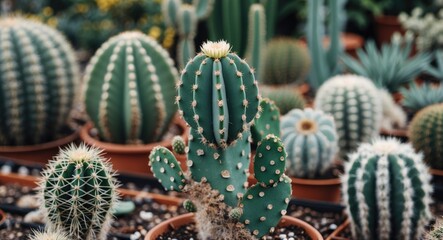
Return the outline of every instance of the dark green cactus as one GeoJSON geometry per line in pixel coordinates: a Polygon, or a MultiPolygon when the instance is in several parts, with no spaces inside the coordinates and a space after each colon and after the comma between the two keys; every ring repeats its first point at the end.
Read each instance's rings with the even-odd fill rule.
{"type": "Polygon", "coordinates": [[[266,137],[267,135],[272,134],[276,136],[280,136],[280,113],[278,108],[273,101],[267,98],[263,98],[260,102],[259,108],[259,112],[256,117],[251,127],[251,134],[253,142],[257,143],[266,137]]]}
{"type": "Polygon", "coordinates": [[[172,140],[172,148],[173,152],[174,152],[181,155],[184,154],[185,154],[186,148],[186,144],[181,136],[177,135],[179,136],[175,136],[172,140]]]}
{"type": "Polygon", "coordinates": [[[281,116],[286,114],[293,109],[303,109],[306,103],[304,98],[299,92],[296,88],[286,86],[276,87],[272,87],[261,85],[260,88],[262,97],[271,99],[279,109],[281,116]]]}
{"type": "Polygon", "coordinates": [[[54,159],[50,161],[39,184],[40,191],[39,195],[42,203],[41,209],[45,216],[47,225],[49,229],[60,229],[69,234],[69,239],[100,240],[106,239],[106,235],[112,220],[112,211],[116,204],[118,199],[118,195],[116,191],[118,183],[114,177],[114,173],[111,166],[101,155],[101,150],[93,147],[89,147],[82,144],[78,147],[72,145],[61,151],[54,159]]]}
{"type": "Polygon", "coordinates": [[[417,113],[410,124],[409,131],[408,135],[412,144],[416,150],[423,153],[425,162],[433,168],[443,170],[443,140],[441,136],[443,136],[443,129],[442,125],[443,119],[443,104],[435,104],[427,107],[417,113]]]}
{"type": "Polygon", "coordinates": [[[257,3],[251,5],[249,10],[248,35],[248,40],[247,47],[245,55],[246,60],[254,70],[256,79],[261,79],[260,72],[262,65],[263,60],[262,55],[265,48],[266,42],[266,19],[264,5],[257,3]]]}
{"type": "Polygon", "coordinates": [[[169,127],[176,112],[176,108],[174,104],[175,86],[178,74],[173,65],[173,61],[165,50],[153,39],[139,32],[126,32],[111,38],[99,49],[91,60],[86,70],[83,95],[87,113],[99,132],[99,135],[104,141],[123,144],[133,143],[148,143],[160,140],[169,127]]]}
{"type": "Polygon", "coordinates": [[[350,217],[353,239],[370,240],[374,239],[387,240],[394,239],[411,240],[420,239],[426,225],[432,216],[430,210],[432,186],[430,184],[430,175],[426,166],[423,162],[421,154],[416,154],[409,144],[402,144],[394,139],[376,139],[370,144],[366,143],[361,145],[356,153],[350,155],[350,160],[346,167],[346,171],[342,178],[342,189],[344,202],[347,206],[347,212],[350,217]]]}
{"type": "Polygon", "coordinates": [[[196,212],[197,210],[196,206],[195,205],[191,200],[187,199],[183,202],[183,207],[189,212],[196,212]]]}
{"type": "Polygon", "coordinates": [[[0,145],[29,145],[43,143],[60,138],[66,129],[68,119],[77,89],[79,78],[79,68],[73,51],[65,38],[56,30],[37,22],[17,17],[5,17],[0,20],[0,130],[0,145]]]}

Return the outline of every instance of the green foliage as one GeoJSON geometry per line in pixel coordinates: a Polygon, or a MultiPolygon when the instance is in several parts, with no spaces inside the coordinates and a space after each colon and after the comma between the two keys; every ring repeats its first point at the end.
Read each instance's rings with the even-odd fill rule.
{"type": "Polygon", "coordinates": [[[270,100],[264,97],[260,102],[259,108],[259,112],[253,122],[251,127],[251,131],[253,142],[257,143],[266,137],[267,135],[272,134],[276,136],[280,136],[280,113],[278,107],[270,100]]]}
{"type": "Polygon", "coordinates": [[[59,138],[65,134],[68,119],[77,89],[79,78],[79,68],[73,50],[64,37],[56,30],[37,22],[17,17],[5,17],[0,20],[0,67],[1,71],[0,78],[0,145],[27,145],[43,143],[59,138]]]}
{"type": "Polygon", "coordinates": [[[443,103],[443,85],[434,86],[434,85],[427,83],[421,85],[417,85],[416,83],[409,84],[409,88],[400,88],[400,92],[403,98],[401,104],[406,108],[414,113],[428,106],[439,103],[443,103]]]}
{"type": "Polygon", "coordinates": [[[422,155],[416,154],[409,144],[402,144],[394,139],[376,139],[370,144],[362,144],[356,153],[350,155],[350,161],[347,165],[345,173],[342,178],[342,189],[344,202],[347,206],[347,212],[350,217],[353,239],[369,240],[374,239],[402,239],[407,240],[420,239],[428,222],[432,217],[430,209],[432,187],[430,183],[430,175],[426,166],[422,160],[422,155]]]}
{"type": "Polygon", "coordinates": [[[293,109],[303,109],[305,106],[305,101],[302,95],[298,91],[297,89],[290,87],[268,87],[261,85],[260,88],[262,97],[272,100],[279,110],[281,115],[284,115],[293,109]]]}
{"type": "Polygon", "coordinates": [[[178,74],[168,53],[153,39],[139,32],[125,32],[111,38],[99,49],[91,60],[86,70],[83,95],[86,111],[99,132],[99,136],[105,141],[122,144],[146,143],[159,141],[167,130],[176,112],[176,107],[174,103],[175,87],[178,74]]]}
{"type": "Polygon", "coordinates": [[[101,156],[101,150],[83,144],[79,146],[71,145],[63,150],[50,162],[45,170],[39,184],[39,196],[42,203],[41,209],[45,216],[48,229],[59,229],[69,234],[69,239],[102,240],[106,239],[106,235],[112,220],[112,211],[118,199],[117,188],[119,184],[114,177],[114,173],[111,166],[106,159],[101,156]]]}

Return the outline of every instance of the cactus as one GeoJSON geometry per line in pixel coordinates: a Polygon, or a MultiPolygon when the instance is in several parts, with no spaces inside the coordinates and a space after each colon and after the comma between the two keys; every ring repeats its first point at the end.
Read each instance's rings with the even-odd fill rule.
{"type": "Polygon", "coordinates": [[[395,102],[392,95],[385,89],[379,89],[379,95],[381,100],[382,110],[382,117],[381,128],[385,130],[402,129],[406,128],[407,122],[407,118],[406,114],[402,108],[395,102]]]}
{"type": "Polygon", "coordinates": [[[374,239],[386,240],[393,239],[402,239],[406,240],[419,239],[423,232],[425,226],[431,218],[430,208],[432,187],[430,183],[430,176],[427,168],[423,162],[421,154],[416,154],[409,144],[402,144],[393,139],[376,139],[370,144],[366,143],[361,145],[356,153],[350,154],[350,161],[346,166],[345,173],[342,178],[342,189],[344,202],[347,206],[347,212],[350,217],[353,238],[365,240],[374,239]]]}
{"type": "Polygon", "coordinates": [[[423,152],[425,162],[433,168],[443,170],[443,140],[441,137],[443,134],[443,129],[441,124],[443,120],[443,104],[438,104],[436,105],[432,105],[425,108],[416,114],[410,124],[408,135],[412,144],[417,151],[423,152]]]}
{"type": "Polygon", "coordinates": [[[426,240],[439,240],[443,239],[443,223],[441,219],[439,221],[438,219],[434,226],[432,230],[427,234],[426,240]]]}
{"type": "Polygon", "coordinates": [[[288,153],[287,169],[290,176],[294,176],[300,178],[313,178],[321,176],[326,170],[330,169],[338,151],[338,138],[335,127],[334,120],[331,116],[325,114],[321,111],[308,108],[303,110],[295,109],[282,117],[281,124],[282,140],[288,153]]]}
{"type": "Polygon", "coordinates": [[[378,91],[374,84],[369,79],[354,75],[338,75],[326,81],[318,91],[314,102],[315,108],[323,111],[326,113],[331,114],[334,118],[339,138],[339,146],[342,158],[348,153],[356,150],[359,143],[365,142],[369,142],[373,137],[378,136],[381,122],[382,113],[382,109],[378,91]]]}
{"type": "Polygon", "coordinates": [[[297,40],[289,38],[280,37],[271,40],[267,45],[265,53],[263,57],[263,68],[261,69],[260,82],[267,85],[281,85],[295,83],[299,84],[303,82],[306,75],[309,71],[311,62],[310,61],[310,57],[306,46],[297,40]]]}
{"type": "Polygon", "coordinates": [[[273,135],[268,135],[258,143],[257,153],[254,159],[255,177],[259,183],[247,189],[247,178],[250,153],[250,137],[249,124],[257,113],[258,107],[258,94],[257,83],[248,65],[235,54],[231,53],[229,44],[222,42],[207,42],[202,47],[202,52],[189,62],[184,70],[179,84],[177,101],[183,117],[191,127],[187,157],[187,164],[190,174],[184,174],[177,161],[169,150],[163,147],[156,147],[151,153],[149,159],[151,170],[165,188],[183,192],[191,199],[186,204],[190,210],[196,210],[196,220],[200,238],[205,240],[216,235],[219,239],[253,239],[258,238],[271,231],[285,213],[291,192],[290,180],[284,175],[286,154],[279,138],[273,135]]]}
{"type": "Polygon", "coordinates": [[[267,135],[272,134],[276,136],[280,136],[280,113],[278,108],[272,100],[265,98],[260,101],[259,112],[253,122],[251,129],[251,135],[254,143],[258,142],[265,138],[267,135]]]}
{"type": "Polygon", "coordinates": [[[421,85],[415,83],[411,83],[408,88],[400,88],[400,92],[403,98],[401,103],[405,108],[409,110],[413,113],[415,113],[422,109],[426,107],[434,104],[443,103],[443,85],[434,86],[434,85],[429,83],[425,83],[421,85]]]}
{"type": "Polygon", "coordinates": [[[263,59],[262,61],[263,50],[265,49],[266,41],[266,20],[264,5],[257,3],[250,5],[249,14],[248,41],[245,56],[246,60],[251,66],[254,70],[256,75],[256,80],[261,78],[260,70],[261,70],[263,59]]]}
{"type": "Polygon", "coordinates": [[[98,130],[100,136],[104,141],[122,144],[133,143],[148,143],[160,140],[168,128],[176,112],[176,108],[174,104],[175,86],[178,75],[172,60],[164,49],[151,38],[138,32],[125,32],[110,39],[99,49],[91,60],[86,70],[83,97],[86,107],[86,111],[98,130]]]}
{"type": "Polygon", "coordinates": [[[43,232],[33,231],[33,235],[28,239],[31,240],[69,240],[69,239],[65,233],[58,231],[47,231],[43,232]]]}
{"type": "Polygon", "coordinates": [[[56,30],[37,22],[16,17],[8,17],[0,19],[0,118],[0,145],[29,145],[43,143],[60,138],[66,129],[69,114],[73,103],[79,77],[79,69],[72,49],[63,36],[56,30]]]}
{"type": "Polygon", "coordinates": [[[178,135],[172,139],[172,150],[176,153],[182,155],[180,154],[185,154],[186,146],[186,145],[182,137],[178,135]]]}
{"type": "Polygon", "coordinates": [[[273,101],[280,111],[280,114],[283,115],[287,114],[290,110],[295,109],[303,109],[305,106],[305,101],[302,95],[298,91],[297,89],[289,87],[269,87],[262,85],[261,90],[262,97],[268,98],[273,101]]]}
{"type": "Polygon", "coordinates": [[[106,235],[112,219],[112,211],[118,200],[118,195],[116,191],[118,184],[114,176],[111,165],[101,155],[101,150],[93,147],[89,147],[83,144],[77,147],[73,144],[60,151],[60,152],[54,159],[50,161],[47,167],[43,172],[43,176],[39,183],[39,196],[42,203],[41,210],[45,216],[48,228],[60,230],[69,234],[69,239],[86,239],[84,240],[106,239],[106,235]]]}

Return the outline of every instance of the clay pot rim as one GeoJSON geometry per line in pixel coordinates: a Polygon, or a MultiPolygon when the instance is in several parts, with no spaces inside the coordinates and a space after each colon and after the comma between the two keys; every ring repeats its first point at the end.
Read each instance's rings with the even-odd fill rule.
{"type": "Polygon", "coordinates": [[[431,174],[436,176],[443,177],[443,170],[438,169],[434,169],[430,168],[429,171],[431,174]]]}
{"type": "MultiPolygon", "coordinates": [[[[89,133],[93,126],[92,122],[87,122],[80,130],[80,139],[87,144],[98,147],[102,149],[106,152],[113,153],[143,153],[152,151],[156,146],[162,146],[171,149],[172,145],[171,139],[166,139],[159,142],[155,142],[147,144],[135,145],[119,144],[104,142],[96,139],[92,137],[89,133]]],[[[177,116],[173,118],[172,124],[178,126],[182,131],[181,136],[186,143],[188,136],[188,130],[184,121],[177,116]]]]}
{"type": "Polygon", "coordinates": [[[348,227],[349,227],[350,223],[350,218],[347,218],[343,223],[326,238],[326,240],[340,240],[344,238],[337,238],[337,237],[342,231],[348,227]]]}
{"type": "Polygon", "coordinates": [[[0,209],[0,227],[6,220],[6,216],[5,212],[0,209]]]}
{"type": "MultiPolygon", "coordinates": [[[[194,213],[186,213],[188,214],[183,214],[176,217],[171,218],[162,222],[150,230],[145,237],[145,240],[154,240],[160,234],[164,232],[171,227],[173,228],[177,228],[181,226],[194,221],[194,213]]],[[[323,240],[322,235],[312,226],[306,222],[296,218],[287,216],[283,216],[278,225],[279,226],[283,226],[296,225],[304,229],[306,232],[312,239],[323,240]]]]}
{"type": "Polygon", "coordinates": [[[0,146],[0,154],[3,153],[26,152],[28,152],[39,151],[54,148],[68,144],[76,140],[79,136],[79,131],[75,129],[72,133],[63,137],[49,142],[38,144],[33,145],[11,146],[0,146]]]}
{"type": "Polygon", "coordinates": [[[312,185],[317,186],[321,185],[324,186],[337,185],[341,185],[341,180],[339,177],[335,178],[327,179],[313,179],[295,178],[291,177],[292,183],[292,184],[307,185],[312,185]]]}

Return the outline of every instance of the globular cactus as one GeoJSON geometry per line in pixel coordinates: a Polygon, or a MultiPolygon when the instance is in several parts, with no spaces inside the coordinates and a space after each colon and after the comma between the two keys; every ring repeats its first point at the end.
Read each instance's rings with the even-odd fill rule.
{"type": "Polygon", "coordinates": [[[189,62],[182,74],[177,100],[184,118],[191,127],[187,158],[187,164],[190,174],[185,174],[172,153],[164,147],[156,147],[151,153],[149,163],[152,171],[165,188],[186,193],[192,202],[187,201],[186,206],[196,212],[196,220],[201,240],[205,240],[214,236],[221,240],[236,239],[254,240],[271,231],[285,213],[291,192],[290,179],[284,175],[286,155],[284,148],[279,138],[273,135],[269,135],[259,142],[254,160],[255,174],[258,184],[248,188],[247,179],[250,154],[250,136],[249,125],[258,110],[258,95],[257,84],[249,66],[236,55],[230,52],[230,46],[225,42],[208,42],[203,45],[202,52],[189,62]]]}
{"type": "Polygon", "coordinates": [[[338,137],[336,131],[334,120],[330,115],[326,115],[321,111],[308,108],[303,110],[295,109],[282,117],[281,126],[282,140],[288,153],[287,170],[289,175],[300,178],[313,178],[321,176],[327,170],[331,167],[335,157],[338,152],[338,137]]]}
{"type": "Polygon", "coordinates": [[[434,226],[432,230],[429,232],[428,233],[426,237],[426,240],[439,240],[443,239],[443,221],[441,218],[439,221],[438,219],[434,226]]]}
{"type": "Polygon", "coordinates": [[[256,79],[261,79],[260,71],[262,67],[263,59],[263,50],[265,49],[266,41],[266,21],[265,10],[263,5],[259,3],[256,3],[251,5],[249,9],[248,24],[248,41],[245,55],[245,59],[254,70],[256,79]]]}
{"type": "Polygon", "coordinates": [[[272,134],[276,136],[280,136],[280,113],[278,108],[273,101],[267,98],[264,98],[260,100],[259,108],[259,112],[253,122],[251,129],[251,134],[253,142],[256,143],[264,139],[267,135],[272,134]]]}
{"type": "Polygon", "coordinates": [[[344,202],[347,206],[347,211],[351,221],[351,228],[354,239],[368,240],[373,239],[387,240],[392,239],[401,239],[405,240],[420,239],[426,225],[431,218],[431,214],[429,206],[431,199],[430,195],[432,190],[430,183],[430,176],[427,168],[423,162],[421,154],[416,154],[409,144],[402,144],[393,139],[376,139],[370,144],[366,143],[361,145],[356,153],[350,154],[350,160],[346,167],[345,173],[342,178],[342,189],[344,202]]]}
{"type": "Polygon", "coordinates": [[[56,30],[37,22],[16,17],[8,17],[0,19],[0,145],[27,145],[43,143],[60,138],[66,129],[69,114],[71,110],[79,79],[79,68],[75,58],[74,52],[64,37],[56,30]]]}
{"type": "Polygon", "coordinates": [[[172,144],[172,149],[175,153],[180,154],[185,154],[186,146],[186,145],[183,138],[180,136],[178,135],[174,137],[171,142],[172,144]]]}
{"type": "Polygon", "coordinates": [[[260,86],[261,93],[263,98],[268,98],[273,101],[279,110],[281,115],[285,115],[286,114],[293,109],[303,109],[306,104],[304,97],[300,94],[298,90],[294,88],[285,86],[286,87],[268,87],[264,85],[260,86]]]}
{"type": "Polygon", "coordinates": [[[366,78],[354,75],[338,75],[326,81],[318,91],[314,102],[315,108],[333,116],[336,126],[339,139],[339,147],[342,156],[357,149],[359,143],[365,142],[369,142],[373,137],[378,136],[381,122],[382,109],[378,90],[372,82],[366,78]]]}
{"type": "Polygon", "coordinates": [[[265,52],[263,56],[263,66],[261,70],[261,78],[258,78],[260,82],[267,85],[282,85],[295,83],[298,84],[304,82],[306,76],[309,71],[311,63],[309,53],[306,45],[295,39],[281,37],[273,39],[267,44],[265,52]]]}
{"type": "Polygon", "coordinates": [[[28,239],[31,240],[70,240],[66,234],[60,231],[56,230],[57,231],[53,231],[37,232],[38,231],[33,232],[33,235],[28,239]]]}
{"type": "Polygon", "coordinates": [[[179,75],[173,65],[173,61],[165,50],[153,39],[139,32],[124,32],[110,39],[99,49],[91,60],[86,70],[83,97],[86,107],[86,111],[98,130],[100,138],[107,142],[123,144],[133,143],[148,143],[160,140],[168,128],[178,108],[174,105],[175,85],[179,75]]]}
{"type": "Polygon", "coordinates": [[[59,154],[52,160],[48,164],[39,183],[39,196],[42,203],[41,210],[44,214],[46,219],[46,223],[49,229],[61,230],[69,235],[69,239],[78,239],[93,240],[98,239],[105,240],[112,218],[112,211],[118,200],[118,195],[116,191],[118,184],[114,176],[115,175],[110,164],[101,155],[101,150],[83,144],[79,146],[71,145],[65,149],[61,150],[59,154]]]}
{"type": "Polygon", "coordinates": [[[423,153],[425,162],[430,165],[430,167],[437,169],[443,169],[443,140],[441,136],[443,135],[443,130],[442,126],[443,118],[443,104],[439,104],[435,105],[432,105],[425,108],[416,114],[411,123],[410,123],[408,135],[413,146],[416,150],[423,153]]]}

